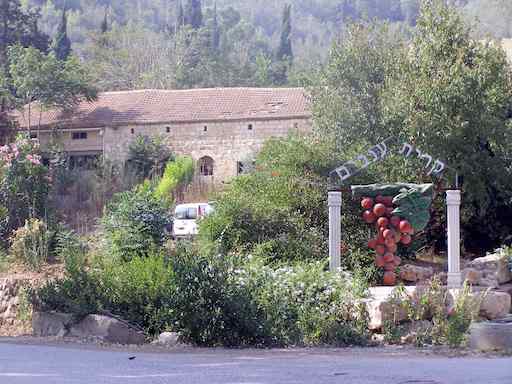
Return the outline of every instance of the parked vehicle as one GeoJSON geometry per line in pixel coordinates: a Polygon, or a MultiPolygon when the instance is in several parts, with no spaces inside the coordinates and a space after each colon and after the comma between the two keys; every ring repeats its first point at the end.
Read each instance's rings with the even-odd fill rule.
{"type": "Polygon", "coordinates": [[[176,206],[174,216],[172,234],[173,238],[178,239],[182,239],[191,238],[198,234],[198,221],[202,218],[213,212],[213,206],[209,203],[190,203],[188,204],[181,204],[176,206]]]}

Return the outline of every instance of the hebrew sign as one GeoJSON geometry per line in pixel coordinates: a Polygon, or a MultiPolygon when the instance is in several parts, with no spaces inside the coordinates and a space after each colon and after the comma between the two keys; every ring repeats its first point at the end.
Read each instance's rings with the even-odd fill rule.
{"type": "MultiPolygon", "coordinates": [[[[391,152],[389,147],[395,139],[393,138],[389,138],[367,150],[367,152],[359,155],[355,158],[345,163],[341,166],[335,169],[332,173],[336,173],[340,178],[342,183],[346,180],[362,171],[372,164],[386,158],[391,152]]],[[[445,163],[438,159],[434,159],[431,155],[417,148],[411,144],[404,142],[400,148],[400,149],[395,152],[407,158],[416,157],[425,162],[424,169],[427,173],[427,175],[440,176],[446,168],[445,163]]]]}

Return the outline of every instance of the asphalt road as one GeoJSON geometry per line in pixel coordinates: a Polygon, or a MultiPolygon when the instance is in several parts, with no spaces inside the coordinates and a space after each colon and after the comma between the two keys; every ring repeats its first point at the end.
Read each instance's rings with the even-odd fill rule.
{"type": "Polygon", "coordinates": [[[424,356],[414,352],[396,350],[389,352],[372,349],[346,349],[340,350],[324,349],[256,350],[194,349],[152,353],[137,351],[95,349],[72,345],[59,345],[55,346],[5,343],[0,340],[0,384],[73,384],[77,383],[98,384],[154,383],[213,384],[233,384],[302,383],[307,384],[326,383],[382,384],[512,384],[512,357],[495,358],[475,357],[454,358],[437,356],[424,356]]]}

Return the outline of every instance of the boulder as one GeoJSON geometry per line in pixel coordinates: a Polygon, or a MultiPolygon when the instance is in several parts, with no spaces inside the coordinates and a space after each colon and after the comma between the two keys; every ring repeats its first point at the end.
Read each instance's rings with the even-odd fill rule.
{"type": "Polygon", "coordinates": [[[429,279],[433,276],[434,272],[433,267],[425,267],[407,264],[400,267],[400,278],[405,281],[412,282],[424,281],[429,279]]]}
{"type": "Polygon", "coordinates": [[[425,334],[432,329],[433,325],[430,321],[426,320],[420,320],[418,321],[413,321],[405,325],[404,336],[401,337],[401,342],[407,344],[416,343],[418,339],[419,339],[425,334]]]}
{"type": "MultiPolygon", "coordinates": [[[[477,289],[472,291],[470,295],[473,297],[475,305],[480,304],[480,309],[479,316],[489,320],[493,320],[506,317],[510,313],[511,307],[511,296],[507,293],[498,291],[477,289]]],[[[453,304],[462,291],[461,289],[454,289],[456,288],[448,290],[447,304],[449,308],[453,307],[453,304]]]]}
{"type": "Polygon", "coordinates": [[[469,347],[481,351],[505,351],[512,352],[512,317],[509,317],[503,321],[473,323],[470,328],[469,343],[469,347]]]}
{"type": "Polygon", "coordinates": [[[506,283],[512,280],[512,274],[510,268],[510,257],[503,249],[493,254],[475,259],[466,266],[482,273],[476,285],[492,287],[495,288],[502,284],[506,283]]]}
{"type": "Polygon", "coordinates": [[[504,284],[499,286],[498,291],[504,292],[507,293],[512,296],[512,284],[504,284]]]}
{"type": "Polygon", "coordinates": [[[173,347],[179,344],[179,334],[174,332],[162,332],[154,342],[153,340],[153,344],[164,345],[164,346],[173,347]]]}
{"type": "Polygon", "coordinates": [[[483,277],[483,273],[480,271],[474,268],[466,268],[461,271],[462,278],[463,282],[467,280],[469,284],[474,285],[479,285],[479,283],[483,277]]]}
{"type": "Polygon", "coordinates": [[[70,330],[69,335],[70,336],[82,338],[91,338],[118,344],[143,344],[145,340],[144,334],[123,321],[108,316],[100,315],[89,315],[77,324],[73,325],[70,330]]]}
{"type": "Polygon", "coordinates": [[[371,330],[377,330],[381,329],[386,321],[391,321],[400,322],[407,319],[407,311],[393,303],[387,298],[374,298],[365,300],[365,303],[369,317],[368,328],[371,330]]]}
{"type": "Polygon", "coordinates": [[[64,313],[52,312],[34,312],[32,315],[32,320],[33,336],[46,337],[51,336],[64,337],[67,333],[73,321],[73,315],[64,313]]]}
{"type": "Polygon", "coordinates": [[[503,318],[510,314],[511,308],[511,297],[508,293],[497,291],[489,291],[483,299],[480,309],[480,315],[485,318],[491,320],[503,318]]]}

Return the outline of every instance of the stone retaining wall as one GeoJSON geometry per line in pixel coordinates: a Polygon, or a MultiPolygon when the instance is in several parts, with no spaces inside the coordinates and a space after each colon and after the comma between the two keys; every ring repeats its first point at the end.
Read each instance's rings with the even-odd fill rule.
{"type": "Polygon", "coordinates": [[[20,297],[21,288],[26,284],[25,280],[13,278],[4,278],[0,280],[0,336],[16,336],[30,333],[31,331],[30,321],[23,321],[18,318],[18,314],[21,300],[20,297]]]}

